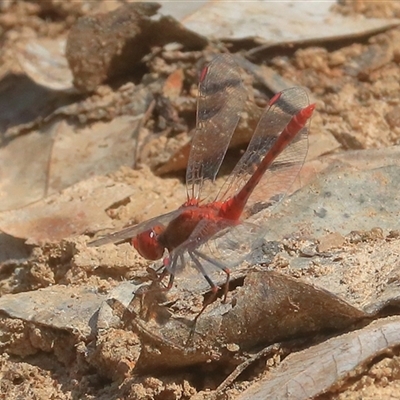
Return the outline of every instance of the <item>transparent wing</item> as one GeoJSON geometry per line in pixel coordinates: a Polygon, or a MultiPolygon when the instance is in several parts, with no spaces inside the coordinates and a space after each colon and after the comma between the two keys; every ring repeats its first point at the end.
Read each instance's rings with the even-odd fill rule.
{"type": "Polygon", "coordinates": [[[94,240],[88,243],[88,246],[95,247],[103,245],[109,243],[113,243],[120,242],[124,240],[132,238],[141,233],[157,225],[162,225],[166,226],[172,220],[185,211],[196,208],[197,207],[187,207],[183,208],[180,208],[169,213],[164,214],[148,220],[136,225],[128,227],[116,232],[94,240]]]}
{"type": "MultiPolygon", "coordinates": [[[[215,220],[206,218],[199,222],[187,240],[185,241],[171,252],[171,256],[173,260],[176,260],[187,252],[190,253],[204,246],[210,239],[221,236],[226,230],[232,226],[232,221],[225,219],[215,220]]],[[[182,263],[172,262],[168,268],[168,270],[173,276],[180,272],[185,265],[182,263]]],[[[195,269],[199,272],[199,268],[194,265],[195,269]]],[[[217,257],[215,257],[216,262],[219,262],[217,257]]],[[[189,263],[187,258],[185,263],[185,264],[189,263]]],[[[193,264],[190,261],[189,264],[193,264]]]]}
{"type": "Polygon", "coordinates": [[[202,220],[197,226],[188,239],[183,244],[172,251],[171,256],[172,261],[168,268],[168,272],[175,276],[179,276],[179,279],[187,282],[188,287],[196,286],[206,289],[210,286],[209,280],[218,285],[223,284],[226,280],[226,268],[232,272],[232,276],[236,276],[237,268],[248,256],[253,250],[261,245],[262,241],[262,227],[258,225],[246,221],[232,227],[232,221],[226,220],[215,221],[213,220],[202,220]],[[201,268],[192,260],[193,254],[201,264],[201,268]]]}
{"type": "MultiPolygon", "coordinates": [[[[224,184],[218,196],[218,201],[223,201],[235,195],[245,184],[274,144],[281,133],[296,114],[309,105],[309,100],[306,91],[300,87],[295,87],[282,91],[275,102],[265,110],[260,120],[246,151],[224,184]]],[[[276,159],[272,163],[254,190],[247,203],[244,214],[252,214],[254,209],[260,210],[274,197],[281,200],[295,180],[304,162],[308,148],[308,141],[309,123],[304,126],[276,159]]]]}
{"type": "Polygon", "coordinates": [[[225,155],[234,131],[238,123],[246,96],[246,91],[242,83],[239,68],[230,55],[220,55],[215,57],[209,65],[205,67],[200,77],[197,112],[197,124],[195,133],[191,144],[191,148],[186,175],[187,195],[189,199],[205,200],[208,195],[208,188],[214,181],[225,155]]]}

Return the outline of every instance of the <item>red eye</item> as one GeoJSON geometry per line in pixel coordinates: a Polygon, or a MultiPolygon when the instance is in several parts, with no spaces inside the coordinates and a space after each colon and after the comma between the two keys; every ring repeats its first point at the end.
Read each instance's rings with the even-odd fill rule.
{"type": "Polygon", "coordinates": [[[152,228],[139,234],[134,238],[132,240],[132,244],[141,256],[149,260],[158,260],[163,256],[164,252],[164,247],[159,241],[159,235],[164,231],[165,227],[161,225],[157,225],[152,228]]]}

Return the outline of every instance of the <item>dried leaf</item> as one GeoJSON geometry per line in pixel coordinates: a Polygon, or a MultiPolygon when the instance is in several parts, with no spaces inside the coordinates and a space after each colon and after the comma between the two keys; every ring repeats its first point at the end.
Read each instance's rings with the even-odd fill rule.
{"type": "Polygon", "coordinates": [[[111,178],[97,177],[87,181],[83,181],[64,191],[60,194],[55,194],[41,201],[21,209],[1,213],[0,221],[0,229],[4,232],[15,237],[27,239],[29,243],[55,242],[72,235],[76,235],[106,227],[109,223],[109,219],[104,211],[109,206],[131,195],[134,189],[128,185],[115,183],[111,178]]]}
{"type": "Polygon", "coordinates": [[[269,399],[284,400],[288,399],[295,400],[309,399],[326,392],[336,383],[354,376],[354,371],[360,371],[368,366],[372,359],[400,345],[400,317],[391,317],[373,322],[365,328],[333,338],[327,341],[297,353],[290,354],[276,369],[238,396],[238,400],[260,400],[269,399]]]}

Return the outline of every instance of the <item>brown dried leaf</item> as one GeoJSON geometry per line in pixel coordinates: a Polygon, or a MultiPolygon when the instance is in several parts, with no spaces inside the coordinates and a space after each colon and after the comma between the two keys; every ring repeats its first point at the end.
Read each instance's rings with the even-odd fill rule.
{"type": "Polygon", "coordinates": [[[62,192],[52,195],[41,201],[21,209],[1,213],[0,229],[4,232],[15,237],[27,239],[29,243],[55,242],[72,235],[76,235],[106,227],[110,220],[104,210],[109,206],[131,195],[134,189],[128,185],[115,183],[112,179],[104,177],[97,177],[90,180],[81,182],[62,192]]]}
{"type": "MultiPolygon", "coordinates": [[[[353,307],[331,293],[285,275],[270,271],[262,272],[250,272],[245,278],[243,287],[238,288],[231,303],[221,305],[219,301],[208,307],[197,322],[192,340],[193,322],[186,317],[168,316],[162,309],[152,306],[150,313],[156,313],[153,318],[145,321],[138,317],[131,316],[129,323],[139,335],[144,346],[136,367],[140,371],[169,368],[176,368],[192,365],[210,360],[209,350],[213,349],[212,361],[222,361],[226,355],[226,343],[235,344],[236,349],[229,357],[237,356],[262,344],[267,344],[307,334],[311,334],[326,329],[341,329],[361,318],[365,317],[365,313],[353,307]]],[[[131,306],[136,310],[133,315],[137,316],[144,304],[142,296],[136,296],[131,306]]],[[[144,301],[148,302],[153,296],[144,296],[144,301]]],[[[180,291],[178,298],[189,294],[180,291]]],[[[187,316],[188,299],[184,301],[187,316]]]]}
{"type": "Polygon", "coordinates": [[[238,400],[262,400],[266,399],[287,400],[301,400],[309,399],[326,392],[335,384],[354,376],[355,370],[359,373],[363,368],[367,368],[369,362],[374,358],[400,345],[400,318],[396,316],[376,321],[364,328],[332,339],[297,353],[289,355],[274,371],[267,373],[265,377],[238,396],[238,400]]]}

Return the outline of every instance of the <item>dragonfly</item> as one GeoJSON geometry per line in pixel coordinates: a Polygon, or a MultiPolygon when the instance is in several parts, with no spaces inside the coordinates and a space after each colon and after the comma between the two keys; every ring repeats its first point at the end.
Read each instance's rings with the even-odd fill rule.
{"type": "Polygon", "coordinates": [[[246,150],[222,186],[218,188],[215,183],[219,170],[224,159],[233,134],[240,120],[247,96],[241,77],[241,70],[231,55],[222,54],[215,57],[201,72],[198,88],[196,128],[192,139],[186,174],[186,200],[178,209],[92,241],[88,246],[99,246],[109,243],[116,243],[130,239],[133,246],[142,257],[150,261],[162,260],[160,280],[169,274],[169,280],[166,289],[172,288],[176,274],[189,262],[207,281],[213,294],[196,319],[217,294],[219,288],[211,278],[204,266],[205,262],[226,274],[225,291],[225,301],[231,272],[226,264],[203,250],[207,243],[240,225],[247,218],[253,214],[258,205],[265,204],[276,195],[283,197],[293,183],[303,165],[308,149],[308,132],[315,104],[310,104],[306,90],[300,87],[285,89],[272,97],[262,115],[246,150]]]}

